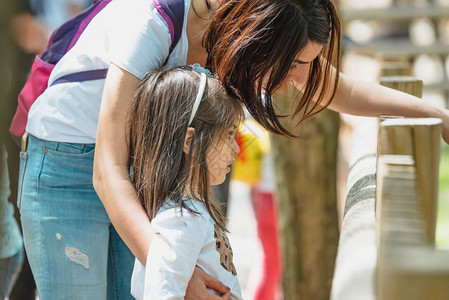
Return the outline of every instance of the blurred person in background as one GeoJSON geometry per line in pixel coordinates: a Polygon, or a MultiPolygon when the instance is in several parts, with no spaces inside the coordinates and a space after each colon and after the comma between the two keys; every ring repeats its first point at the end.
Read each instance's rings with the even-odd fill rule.
{"type": "MultiPolygon", "coordinates": [[[[18,223],[14,216],[14,207],[16,196],[18,165],[18,148],[13,142],[8,133],[9,124],[14,113],[19,89],[23,84],[32,61],[32,54],[44,48],[44,40],[37,22],[31,12],[31,8],[28,1],[15,0],[17,1],[1,1],[0,6],[0,45],[0,57],[2,68],[0,68],[0,109],[1,115],[0,124],[0,300],[8,297],[20,271],[24,254],[22,238],[18,223]]],[[[18,299],[35,299],[35,284],[29,271],[29,278],[24,285],[26,296],[22,293],[18,299]]]]}
{"type": "Polygon", "coordinates": [[[41,26],[47,37],[49,37],[53,30],[61,25],[70,18],[75,15],[82,11],[94,1],[92,0],[30,0],[32,7],[41,26]]]}
{"type": "Polygon", "coordinates": [[[2,300],[9,295],[9,300],[20,300],[35,299],[36,295],[34,280],[25,254],[23,250],[21,233],[19,227],[20,223],[18,211],[13,209],[17,198],[18,175],[19,163],[19,149],[10,137],[8,129],[17,105],[17,97],[27,78],[30,70],[34,55],[41,53],[45,48],[50,32],[71,16],[81,11],[89,4],[90,0],[45,1],[37,0],[17,0],[13,1],[4,1],[0,4],[1,24],[1,44],[0,55],[3,67],[0,71],[1,89],[1,114],[0,167],[0,299],[2,300]],[[22,272],[19,271],[23,260],[22,272]]]}
{"type": "Polygon", "coordinates": [[[23,259],[23,242],[19,227],[14,217],[14,209],[12,204],[8,200],[10,192],[8,169],[6,165],[7,154],[3,144],[0,144],[0,299],[4,299],[8,297],[13,286],[17,278],[23,259]]]}

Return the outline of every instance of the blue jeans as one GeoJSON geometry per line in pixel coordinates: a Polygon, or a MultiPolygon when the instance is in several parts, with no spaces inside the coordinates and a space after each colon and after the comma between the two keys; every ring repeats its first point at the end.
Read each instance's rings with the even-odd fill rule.
{"type": "Polygon", "coordinates": [[[134,261],[134,256],[120,238],[111,224],[106,212],[92,185],[93,160],[95,148],[95,144],[84,144],[62,143],[46,141],[30,136],[27,151],[21,153],[18,201],[21,217],[25,247],[41,300],[66,299],[133,299],[130,293],[130,282],[134,261]]]}

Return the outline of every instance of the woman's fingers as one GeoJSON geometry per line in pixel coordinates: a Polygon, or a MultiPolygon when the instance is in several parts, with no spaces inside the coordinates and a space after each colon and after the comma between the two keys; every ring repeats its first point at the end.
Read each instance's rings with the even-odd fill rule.
{"type": "Polygon", "coordinates": [[[449,110],[444,110],[443,125],[443,130],[442,135],[444,140],[448,145],[449,143],[449,110]]]}
{"type": "Polygon", "coordinates": [[[230,289],[221,282],[212,277],[199,267],[195,267],[195,269],[189,282],[186,293],[185,299],[206,300],[211,300],[230,299],[230,289]],[[214,290],[219,296],[215,295],[208,290],[210,289],[214,290]]]}
{"type": "Polygon", "coordinates": [[[224,294],[230,291],[231,290],[220,281],[214,278],[202,270],[202,269],[198,267],[195,269],[200,269],[203,273],[204,282],[207,288],[211,289],[215,291],[220,294],[224,294]]]}

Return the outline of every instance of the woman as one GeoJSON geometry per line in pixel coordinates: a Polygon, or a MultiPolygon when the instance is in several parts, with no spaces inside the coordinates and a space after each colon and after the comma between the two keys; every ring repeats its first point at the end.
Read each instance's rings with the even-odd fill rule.
{"type": "MultiPolygon", "coordinates": [[[[410,96],[374,85],[357,83],[338,73],[330,64],[334,59],[332,54],[339,49],[339,23],[333,3],[328,0],[301,1],[295,0],[185,0],[185,15],[182,37],[168,59],[170,37],[168,25],[155,12],[154,2],[146,0],[114,0],[97,16],[83,33],[77,43],[55,68],[50,81],[68,73],[110,66],[106,80],[53,85],[36,101],[30,111],[27,128],[30,135],[28,150],[22,154],[23,181],[21,209],[25,245],[28,253],[35,253],[30,261],[42,299],[64,297],[98,299],[119,297],[125,299],[132,267],[132,257],[117,234],[144,266],[153,231],[129,178],[125,122],[130,96],[147,70],[158,68],[166,62],[170,66],[198,63],[210,67],[231,95],[241,100],[255,119],[273,133],[290,135],[280,124],[275,114],[270,95],[285,82],[293,81],[305,94],[295,112],[304,118],[316,113],[319,106],[327,106],[338,111],[364,115],[399,114],[409,116],[431,116],[444,118],[444,140],[449,141],[449,116],[447,111],[435,108],[410,96]],[[92,163],[94,168],[93,177],[94,191],[92,187],[92,163]]],[[[225,293],[227,289],[196,268],[187,291],[186,299],[215,299],[205,287],[215,288],[219,293],[225,293]]]]}

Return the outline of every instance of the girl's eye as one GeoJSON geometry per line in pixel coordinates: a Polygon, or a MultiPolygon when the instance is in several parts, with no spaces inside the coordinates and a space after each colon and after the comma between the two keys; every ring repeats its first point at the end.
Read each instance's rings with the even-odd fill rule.
{"type": "Polygon", "coordinates": [[[297,68],[297,64],[292,64],[290,68],[292,70],[297,68]]]}

